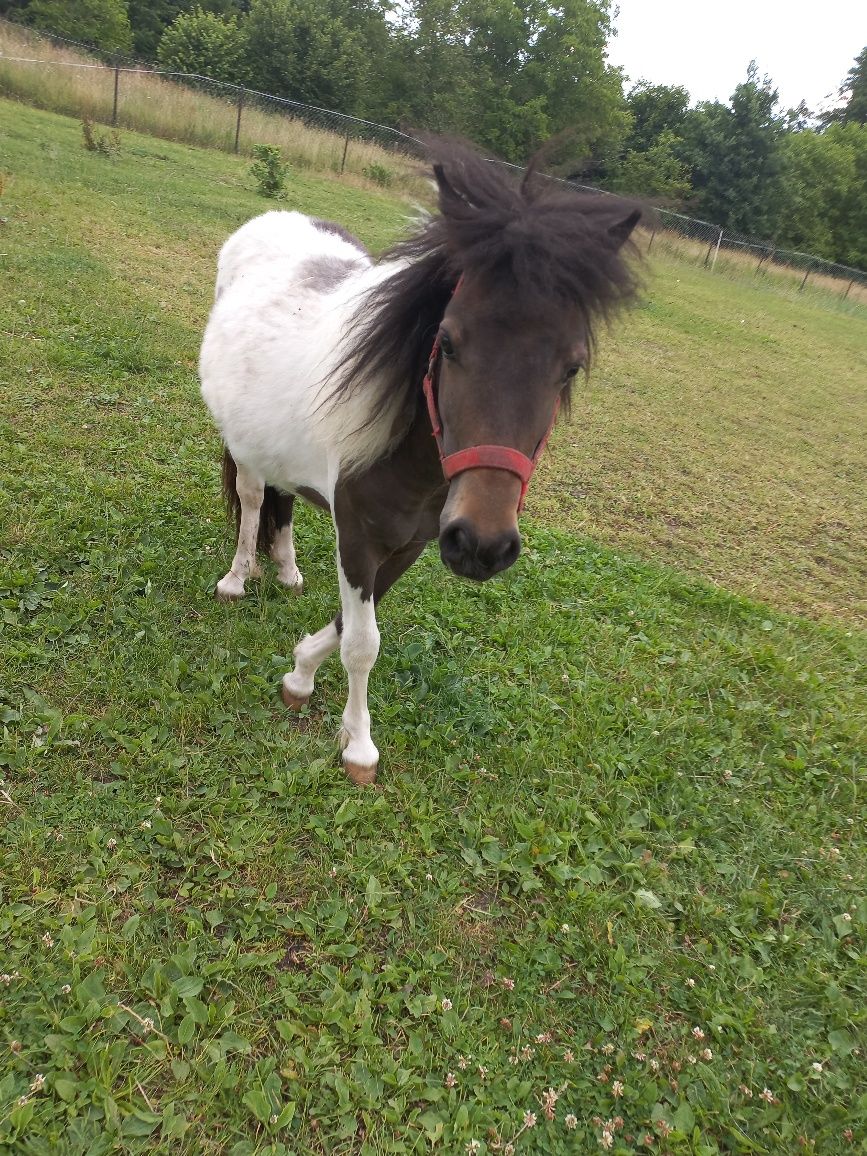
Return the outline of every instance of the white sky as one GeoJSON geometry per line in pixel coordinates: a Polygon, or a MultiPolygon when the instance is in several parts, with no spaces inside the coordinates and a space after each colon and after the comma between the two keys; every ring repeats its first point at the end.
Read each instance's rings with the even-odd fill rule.
{"type": "Polygon", "coordinates": [[[745,79],[749,60],[756,59],[760,76],[769,75],[777,88],[783,109],[796,106],[803,98],[813,111],[835,103],[836,92],[860,51],[867,43],[867,0],[729,0],[725,5],[701,0],[613,0],[620,13],[614,22],[618,33],[609,43],[609,62],[622,67],[629,79],[626,90],[641,78],[656,84],[679,85],[689,90],[693,101],[718,99],[727,102],[736,85],[745,79]]]}

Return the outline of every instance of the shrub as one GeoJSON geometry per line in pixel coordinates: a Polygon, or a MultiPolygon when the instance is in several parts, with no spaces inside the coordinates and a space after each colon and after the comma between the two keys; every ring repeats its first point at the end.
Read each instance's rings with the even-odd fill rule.
{"type": "Polygon", "coordinates": [[[86,117],[81,122],[83,137],[83,147],[88,151],[98,153],[105,156],[117,156],[120,152],[120,134],[116,129],[106,130],[98,130],[90,118],[86,117]]]}
{"type": "Polygon", "coordinates": [[[373,162],[363,169],[363,175],[373,182],[383,187],[389,187],[392,183],[393,175],[387,167],[377,162],[373,162]]]}
{"type": "Polygon", "coordinates": [[[279,198],[283,196],[285,191],[285,178],[289,166],[283,163],[279,148],[263,144],[259,144],[254,146],[252,151],[256,162],[251,166],[250,173],[257,179],[257,191],[263,196],[271,198],[279,198]]]}

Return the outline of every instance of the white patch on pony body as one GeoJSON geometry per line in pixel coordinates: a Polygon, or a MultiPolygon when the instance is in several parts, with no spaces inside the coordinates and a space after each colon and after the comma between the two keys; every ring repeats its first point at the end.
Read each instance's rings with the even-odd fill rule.
{"type": "Polygon", "coordinates": [[[331,500],[338,476],[355,471],[382,457],[402,431],[393,430],[395,412],[367,425],[372,403],[377,399],[376,382],[351,391],[332,404],[331,393],[335,371],[351,342],[351,322],[355,309],[374,286],[399,270],[403,263],[372,264],[356,247],[337,234],[319,229],[302,213],[272,211],[250,221],[225,242],[218,261],[217,296],[204,337],[200,359],[201,392],[235,461],[287,493],[307,486],[331,500]],[[346,276],[326,292],[318,291],[305,271],[315,258],[332,258],[353,264],[346,276]]]}

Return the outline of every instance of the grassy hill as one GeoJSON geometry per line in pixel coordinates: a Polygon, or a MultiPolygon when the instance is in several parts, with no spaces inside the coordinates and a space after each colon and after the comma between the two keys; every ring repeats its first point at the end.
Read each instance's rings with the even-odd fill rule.
{"type": "MultiPolygon", "coordinates": [[[[292,601],[266,576],[241,606],[218,606],[210,596],[231,552],[217,493],[218,443],[198,397],[194,366],[220,241],[261,208],[239,159],[125,134],[116,159],[85,154],[75,121],[0,103],[0,280],[0,525],[0,723],[0,815],[0,1033],[8,1051],[0,1075],[0,1152],[5,1154],[506,1152],[539,1153],[612,1152],[852,1152],[867,1137],[863,723],[865,647],[855,595],[863,576],[863,315],[806,295],[790,298],[671,262],[652,267],[645,303],[607,342],[571,425],[559,428],[528,504],[525,554],[503,579],[478,589],[453,580],[430,551],[382,607],[383,652],[371,681],[371,712],[383,759],[380,789],[359,793],[346,782],[333,751],[345,680],[333,661],[300,722],[286,715],[275,692],[297,636],[328,619],[337,602],[330,529],[318,512],[301,511],[297,538],[307,594],[292,601]]],[[[342,221],[378,249],[405,225],[405,204],[335,181],[293,173],[288,205],[342,221]]]]}

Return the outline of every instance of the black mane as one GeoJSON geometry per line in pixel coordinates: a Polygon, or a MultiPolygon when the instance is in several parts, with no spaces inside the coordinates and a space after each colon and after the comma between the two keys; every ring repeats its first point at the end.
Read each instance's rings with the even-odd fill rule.
{"type": "Polygon", "coordinates": [[[638,284],[624,253],[624,244],[640,215],[633,204],[611,195],[582,193],[540,176],[532,163],[520,182],[503,165],[488,160],[464,145],[438,140],[430,146],[439,192],[440,215],[432,217],[417,234],[384,252],[379,262],[399,260],[409,264],[373,290],[353,320],[352,350],[339,367],[335,392],[346,393],[368,380],[379,380],[381,391],[371,410],[372,422],[399,398],[407,423],[414,417],[434,337],[459,277],[464,271],[499,284],[510,282],[519,303],[537,307],[577,306],[585,323],[588,348],[593,347],[595,323],[634,298],[638,284]]]}

